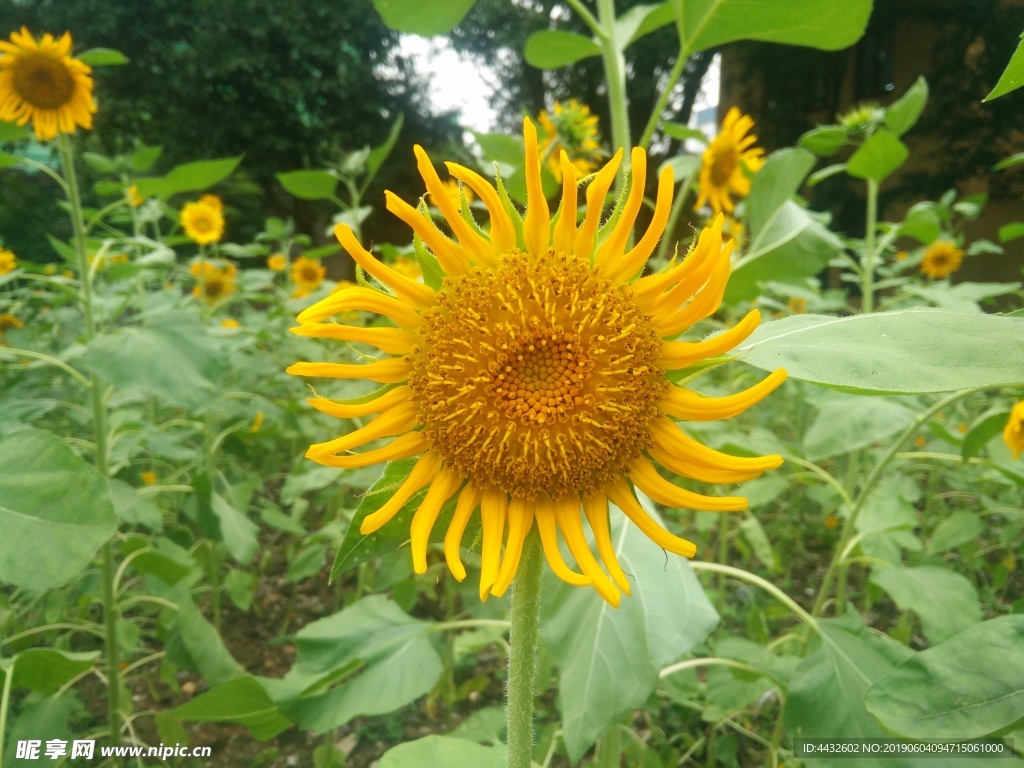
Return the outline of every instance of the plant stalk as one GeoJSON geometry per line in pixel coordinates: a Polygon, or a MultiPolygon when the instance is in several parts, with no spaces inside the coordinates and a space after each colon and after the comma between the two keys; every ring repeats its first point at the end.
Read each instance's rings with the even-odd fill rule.
{"type": "Polygon", "coordinates": [[[872,179],[867,179],[866,225],[863,260],[861,265],[862,295],[861,312],[865,314],[870,313],[874,310],[874,276],[876,255],[875,250],[875,239],[877,223],[878,188],[878,182],[872,179]]]}
{"type": "Polygon", "coordinates": [[[543,561],[539,536],[534,529],[526,539],[512,596],[510,644],[508,663],[507,706],[508,768],[531,768],[533,751],[533,712],[536,671],[536,656],[543,561]]]}
{"type": "MultiPolygon", "coordinates": [[[[603,33],[601,43],[606,82],[608,89],[609,106],[611,119],[612,141],[614,148],[622,148],[624,152],[632,148],[628,115],[628,100],[626,89],[624,59],[616,36],[614,0],[598,0],[598,20],[603,33]]],[[[628,151],[619,171],[619,188],[624,184],[629,165],[628,151]]]]}

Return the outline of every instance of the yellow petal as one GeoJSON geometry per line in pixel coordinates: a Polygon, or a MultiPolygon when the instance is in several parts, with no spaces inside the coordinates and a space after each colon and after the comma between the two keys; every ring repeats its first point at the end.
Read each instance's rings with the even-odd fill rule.
{"type": "Polygon", "coordinates": [[[577,180],[575,167],[571,163],[565,150],[560,150],[559,161],[562,177],[562,197],[558,221],[555,225],[553,236],[553,246],[557,251],[570,252],[574,246],[576,235],[577,197],[577,180]]]}
{"type": "Polygon", "coordinates": [[[306,337],[325,338],[342,341],[368,344],[376,347],[385,353],[401,355],[409,351],[417,343],[414,335],[403,329],[398,328],[351,326],[334,323],[307,323],[290,329],[293,334],[306,337]]]}
{"type": "Polygon", "coordinates": [[[435,292],[428,286],[400,274],[375,258],[370,252],[366,251],[356,239],[351,229],[346,224],[339,224],[333,229],[336,237],[357,264],[382,283],[391,288],[399,299],[420,309],[424,309],[434,304],[435,292]]]}
{"type": "Polygon", "coordinates": [[[608,603],[617,608],[620,602],[621,594],[601,568],[587,544],[580,517],[580,500],[578,495],[571,494],[561,498],[555,502],[555,512],[557,521],[569,549],[583,572],[593,580],[593,586],[608,603]]]}
{"type": "Polygon", "coordinates": [[[380,383],[394,383],[405,381],[408,377],[410,365],[404,358],[385,358],[366,364],[341,364],[321,362],[301,362],[293,364],[286,369],[287,373],[301,376],[352,379],[366,379],[380,383]]]}
{"type": "Polygon", "coordinates": [[[595,262],[604,274],[608,274],[621,258],[643,201],[646,179],[646,154],[642,148],[636,147],[631,152],[631,184],[626,202],[611,234],[598,250],[595,262]]]}
{"type": "Polygon", "coordinates": [[[533,504],[523,499],[514,497],[509,501],[508,512],[508,536],[504,554],[496,580],[489,593],[500,598],[507,590],[514,578],[520,562],[525,540],[530,531],[533,521],[533,504]]]}
{"type": "Polygon", "coordinates": [[[595,176],[588,186],[586,193],[587,212],[578,232],[573,250],[575,254],[583,258],[589,258],[593,252],[597,230],[600,223],[604,206],[604,200],[614,180],[623,155],[621,147],[612,158],[595,176]]]}
{"type": "Polygon", "coordinates": [[[365,402],[350,404],[336,402],[329,399],[320,397],[307,399],[308,403],[322,412],[340,418],[357,418],[371,414],[380,412],[409,399],[411,390],[406,386],[401,386],[383,391],[376,397],[365,402]]]}
{"type": "Polygon", "coordinates": [[[419,325],[419,317],[414,309],[379,291],[361,287],[353,287],[341,290],[328,296],[300,313],[297,318],[300,323],[318,322],[338,313],[352,310],[373,312],[387,316],[403,328],[414,329],[419,325]]]}
{"type": "Polygon", "coordinates": [[[599,554],[616,585],[629,596],[630,584],[618,561],[611,538],[608,506],[606,493],[602,490],[583,498],[583,509],[594,535],[599,554]]]}
{"type": "Polygon", "coordinates": [[[676,418],[689,421],[708,421],[734,417],[762,400],[782,383],[787,378],[787,372],[783,369],[778,369],[759,383],[739,393],[724,397],[705,397],[680,387],[671,387],[660,405],[663,412],[676,418]]]}
{"type": "Polygon", "coordinates": [[[434,224],[406,202],[390,191],[385,191],[387,209],[411,227],[437,259],[443,271],[449,275],[457,275],[467,273],[471,266],[469,260],[459,247],[445,236],[434,224]]]}
{"type": "Polygon", "coordinates": [[[643,491],[650,499],[669,507],[713,511],[741,511],[748,507],[747,499],[742,497],[711,497],[695,493],[679,487],[660,476],[652,464],[646,459],[641,457],[629,464],[630,478],[636,487],[643,491]]]}
{"type": "Polygon", "coordinates": [[[755,472],[759,474],[765,471],[776,468],[784,462],[780,455],[770,455],[762,457],[737,457],[722,453],[703,445],[681,431],[668,418],[657,418],[651,422],[649,429],[652,437],[659,446],[696,464],[702,464],[711,468],[742,472],[755,472]]]}
{"type": "Polygon", "coordinates": [[[450,468],[444,468],[433,481],[427,493],[414,515],[410,525],[410,544],[414,571],[419,574],[425,573],[427,566],[426,555],[430,534],[441,510],[451,495],[457,491],[464,479],[450,468]]]}
{"type": "Polygon", "coordinates": [[[664,232],[671,210],[674,184],[673,169],[669,165],[660,174],[654,213],[647,231],[636,246],[616,262],[612,253],[613,261],[609,269],[609,277],[618,280],[628,280],[642,270],[664,232]]]}
{"type": "Polygon", "coordinates": [[[480,503],[482,528],[481,567],[481,579],[479,589],[480,600],[486,601],[488,594],[498,575],[501,545],[507,512],[508,498],[505,492],[493,488],[484,490],[480,503]]]}
{"type": "Polygon", "coordinates": [[[441,464],[441,458],[432,452],[428,452],[419,459],[406,479],[391,498],[378,510],[364,518],[360,526],[360,533],[367,535],[372,533],[384,526],[397,514],[412,497],[418,491],[433,480],[441,464]]]}
{"type": "Polygon", "coordinates": [[[535,517],[542,544],[547,560],[555,575],[567,583],[577,586],[589,586],[592,582],[590,577],[571,570],[563,558],[559,548],[554,505],[549,497],[542,495],[535,501],[535,517]]]}
{"type": "Polygon", "coordinates": [[[482,176],[471,170],[455,163],[446,163],[449,173],[455,178],[468,185],[477,195],[487,208],[490,217],[491,225],[490,237],[493,250],[498,253],[510,251],[517,246],[514,225],[503,207],[496,191],[482,176]]]}
{"type": "Polygon", "coordinates": [[[436,206],[441,212],[454,233],[463,249],[477,262],[493,262],[493,255],[490,244],[463,219],[458,208],[452,201],[425,151],[418,145],[414,145],[414,151],[417,161],[417,167],[436,206]]]}
{"type": "Polygon", "coordinates": [[[417,425],[417,405],[409,400],[400,403],[376,416],[364,426],[348,434],[324,443],[314,444],[307,450],[306,457],[313,458],[348,451],[374,440],[408,431],[417,425]]]}
{"type": "Polygon", "coordinates": [[[546,252],[550,244],[551,223],[549,206],[543,192],[536,129],[529,117],[524,117],[525,165],[524,171],[527,190],[527,210],[524,222],[524,238],[526,251],[535,255],[546,252]]]}
{"type": "Polygon", "coordinates": [[[686,557],[693,557],[697,551],[694,543],[670,533],[659,525],[643,508],[634,495],[628,482],[620,476],[608,486],[609,500],[613,503],[650,539],[663,548],[673,553],[686,557]]]}
{"type": "Polygon", "coordinates": [[[480,502],[482,494],[472,485],[466,484],[459,495],[454,513],[444,539],[444,550],[446,561],[451,572],[456,579],[461,582],[466,576],[466,571],[461,561],[460,552],[462,538],[471,515],[480,502]]]}
{"type": "Polygon", "coordinates": [[[321,454],[309,455],[312,460],[323,465],[340,468],[359,468],[394,460],[407,458],[418,455],[428,449],[430,445],[429,441],[423,437],[422,433],[417,431],[404,434],[398,437],[386,446],[358,454],[336,455],[321,454]]]}
{"type": "Polygon", "coordinates": [[[697,362],[729,351],[746,339],[760,324],[760,312],[756,309],[751,311],[733,328],[717,334],[699,342],[667,342],[662,345],[661,369],[670,371],[682,369],[697,362]]]}

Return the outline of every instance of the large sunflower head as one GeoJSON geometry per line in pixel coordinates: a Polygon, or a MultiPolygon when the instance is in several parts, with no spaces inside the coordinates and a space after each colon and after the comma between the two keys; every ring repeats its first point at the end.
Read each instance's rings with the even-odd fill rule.
{"type": "Polygon", "coordinates": [[[326,274],[326,269],[320,261],[301,256],[292,263],[291,274],[292,280],[296,287],[295,296],[300,297],[307,296],[321,286],[326,274]]]}
{"type": "Polygon", "coordinates": [[[96,106],[93,99],[93,83],[90,66],[71,57],[72,37],[67,31],[59,40],[47,33],[38,42],[26,28],[10,34],[10,41],[0,41],[0,120],[24,125],[31,121],[37,140],[50,141],[60,133],[73,133],[78,126],[90,130],[96,106]]]}
{"type": "Polygon", "coordinates": [[[758,137],[748,134],[754,126],[754,120],[734,107],[727,112],[720,132],[709,144],[703,154],[699,177],[699,189],[695,209],[702,207],[707,202],[715,213],[733,212],[734,204],[731,195],[746,196],[750,190],[751,181],[750,176],[758,171],[764,163],[764,151],[755,145],[758,137]]]}
{"type": "Polygon", "coordinates": [[[549,170],[558,182],[562,181],[560,154],[562,150],[566,152],[578,175],[585,176],[596,168],[601,152],[598,127],[600,119],[591,113],[589,107],[573,98],[565,102],[555,102],[551,112],[542,109],[537,118],[544,134],[541,143],[541,150],[549,170]]]}
{"type": "Polygon", "coordinates": [[[222,268],[206,260],[194,262],[190,267],[190,273],[196,278],[196,284],[193,288],[193,296],[210,304],[216,304],[228,298],[235,291],[237,276],[237,269],[232,263],[226,263],[222,268]]]}
{"type": "Polygon", "coordinates": [[[216,204],[207,199],[214,196],[205,196],[198,201],[186,203],[182,209],[180,216],[180,222],[187,237],[199,244],[203,245],[219,242],[223,235],[225,224],[222,207],[217,199],[216,204]]]}
{"type": "Polygon", "coordinates": [[[0,275],[6,274],[17,268],[17,259],[14,253],[1,247],[0,248],[0,275]]]}
{"type": "Polygon", "coordinates": [[[923,274],[933,279],[943,279],[959,269],[963,260],[964,251],[948,240],[937,240],[928,247],[922,259],[920,270],[923,274]]]}
{"type": "Polygon", "coordinates": [[[706,398],[669,382],[664,375],[729,350],[754,330],[760,318],[754,310],[732,329],[698,342],[671,340],[718,309],[728,276],[731,245],[723,245],[721,216],[703,232],[686,258],[657,274],[641,275],[668,221],[674,184],[670,168],[661,173],[652,223],[632,248],[628,242],[643,201],[647,170],[644,150],[631,151],[631,186],[619,212],[602,228],[604,202],[623,157],[621,151],[593,177],[585,192],[588,209],[577,224],[577,172],[564,150],[559,156],[563,180],[560,214],[553,220],[542,190],[537,134],[532,122],[525,120],[527,211],[521,220],[487,181],[468,168],[448,162],[449,173],[470,187],[490,212],[489,234],[467,222],[441,192],[441,181],[423,149],[415,147],[419,170],[456,239],[451,239],[415,208],[388,191],[387,208],[411,227],[435,256],[445,276],[437,290],[401,275],[373,257],[343,224],[335,230],[343,246],[382,289],[359,286],[336,292],[300,314],[297,335],[369,344],[384,353],[371,363],[300,362],[287,370],[303,376],[368,379],[387,385],[377,397],[355,405],[318,397],[309,400],[316,409],[341,418],[375,417],[346,435],[311,446],[306,456],[328,466],[351,468],[418,456],[410,475],[383,506],[361,522],[366,535],[386,525],[421,488],[429,487],[410,524],[414,570],[425,572],[429,537],[444,504],[454,499],[454,513],[443,543],[446,561],[457,579],[466,577],[459,547],[469,519],[479,510],[482,528],[480,596],[504,594],[515,575],[525,540],[535,526],[553,572],[571,584],[592,586],[615,605],[630,585],[616,558],[609,534],[610,502],[664,549],[690,558],[697,547],[663,529],[636,500],[635,487],[668,507],[721,511],[744,510],[747,500],[732,496],[706,496],[681,488],[661,475],[655,464],[696,481],[733,483],[779,466],[781,457],[734,457],[704,447],[682,430],[676,420],[710,420],[736,415],[765,396],[786,377],[780,370],[746,392],[723,398],[706,398]],[[395,324],[368,328],[327,321],[334,315],[351,310],[373,311],[395,324]],[[562,559],[558,531],[578,565],[575,571],[562,559]],[[389,444],[357,454],[352,449],[389,436],[389,444]],[[585,525],[592,531],[597,553],[586,544],[585,525]]]}

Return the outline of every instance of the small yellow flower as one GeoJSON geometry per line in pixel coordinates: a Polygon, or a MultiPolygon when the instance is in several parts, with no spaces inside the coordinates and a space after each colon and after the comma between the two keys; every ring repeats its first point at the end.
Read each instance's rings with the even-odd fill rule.
{"type": "Polygon", "coordinates": [[[401,256],[394,259],[391,263],[391,268],[400,274],[414,280],[420,280],[423,276],[418,261],[414,258],[405,256],[401,256]]]}
{"type": "Polygon", "coordinates": [[[129,202],[132,207],[139,207],[145,202],[146,198],[138,193],[137,185],[132,185],[127,188],[126,196],[129,202]]]}
{"type": "Polygon", "coordinates": [[[907,251],[904,250],[896,251],[895,258],[896,261],[903,261],[907,259],[909,255],[907,251]]]}
{"type": "Polygon", "coordinates": [[[141,473],[141,479],[144,484],[148,486],[152,485],[156,483],[158,478],[155,472],[147,470],[141,473]]]}
{"type": "Polygon", "coordinates": [[[791,297],[786,305],[791,314],[807,314],[808,304],[806,299],[797,297],[791,297]]]}
{"type": "Polygon", "coordinates": [[[834,515],[829,514],[824,521],[824,527],[829,530],[833,530],[839,527],[839,519],[834,515]]]}
{"type": "Polygon", "coordinates": [[[699,189],[695,209],[701,208],[707,202],[715,213],[723,212],[728,213],[735,208],[730,194],[742,196],[749,194],[751,182],[750,176],[758,171],[764,163],[764,151],[754,145],[758,137],[748,134],[754,127],[754,120],[733,106],[726,115],[720,133],[712,140],[703,153],[702,164],[699,174],[699,189]]]}
{"type": "Polygon", "coordinates": [[[227,329],[236,329],[240,327],[240,324],[238,320],[234,318],[224,318],[220,323],[220,327],[227,329]]]}
{"type": "Polygon", "coordinates": [[[50,263],[44,267],[43,271],[45,275],[51,276],[56,274],[57,269],[55,264],[50,263]]]}
{"type": "Polygon", "coordinates": [[[14,253],[1,247],[0,248],[0,275],[6,274],[17,268],[17,259],[14,253]]]}
{"type": "Polygon", "coordinates": [[[74,278],[74,274],[71,270],[67,269],[62,272],[62,277],[63,277],[67,279],[72,279],[74,278]]]}
{"type": "Polygon", "coordinates": [[[308,295],[321,286],[327,270],[320,261],[301,256],[293,262],[291,270],[292,280],[296,287],[295,296],[300,297],[308,295]]]}
{"type": "Polygon", "coordinates": [[[276,253],[268,258],[266,262],[268,269],[275,271],[283,271],[287,265],[287,259],[282,253],[276,253]]]}
{"type": "Polygon", "coordinates": [[[546,160],[547,168],[560,184],[562,180],[560,153],[564,149],[579,178],[590,174],[596,167],[601,155],[598,130],[599,118],[591,113],[589,107],[574,98],[564,102],[555,102],[551,114],[542,109],[537,118],[544,134],[541,144],[541,154],[546,160]]]}
{"type": "Polygon", "coordinates": [[[1020,400],[1013,408],[1007,423],[1003,432],[1003,438],[1005,443],[1012,453],[1013,460],[1016,460],[1024,450],[1024,400],[1020,400]]]}
{"type": "Polygon", "coordinates": [[[250,432],[258,432],[262,426],[264,421],[264,416],[262,411],[258,411],[255,416],[251,426],[250,427],[250,432]]]}
{"type": "Polygon", "coordinates": [[[211,204],[207,198],[212,196],[206,196],[198,201],[186,203],[180,214],[180,222],[187,237],[199,244],[209,244],[218,242],[223,235],[225,223],[222,211],[217,198],[218,205],[211,204]]]}
{"type": "Polygon", "coordinates": [[[0,313],[0,334],[11,328],[20,329],[24,327],[24,323],[11,313],[0,313]]]}
{"type": "Polygon", "coordinates": [[[193,289],[193,296],[210,304],[215,304],[229,297],[235,291],[237,271],[233,264],[228,263],[222,268],[208,261],[196,261],[190,267],[189,271],[196,278],[197,282],[193,289]]]}
{"type": "Polygon", "coordinates": [[[24,125],[30,121],[38,141],[50,141],[60,134],[73,134],[77,127],[91,129],[96,106],[93,99],[93,82],[89,66],[70,56],[72,37],[67,31],[59,40],[47,33],[37,42],[25,26],[10,35],[10,42],[0,40],[0,120],[24,125]]]}
{"type": "MultiPolygon", "coordinates": [[[[724,398],[709,398],[673,383],[665,376],[732,349],[752,333],[761,320],[755,309],[730,329],[700,341],[675,341],[677,336],[719,308],[729,275],[731,246],[722,242],[722,217],[703,230],[688,257],[656,274],[643,273],[668,221],[675,184],[670,167],[659,175],[655,206],[644,234],[629,244],[643,203],[648,161],[644,149],[631,150],[631,183],[618,220],[598,239],[605,199],[623,160],[622,150],[589,181],[585,218],[561,215],[554,224],[543,190],[537,130],[529,119],[524,121],[526,211],[521,226],[504,207],[496,189],[472,169],[449,163],[450,174],[471,187],[490,213],[491,230],[485,235],[465,221],[445,195],[432,162],[419,145],[414,148],[421,174],[456,239],[450,239],[414,207],[387,191],[387,206],[426,243],[446,276],[438,289],[400,275],[361,246],[349,226],[337,225],[335,233],[355,262],[394,293],[358,286],[331,294],[299,314],[296,335],[375,345],[384,354],[363,364],[300,361],[286,370],[300,376],[369,380],[388,385],[371,400],[352,405],[317,396],[308,401],[317,410],[342,419],[372,416],[362,427],[310,447],[306,456],[329,467],[353,468],[417,456],[412,469],[387,502],[359,523],[366,536],[388,524],[415,496],[420,500],[408,526],[414,572],[425,573],[430,534],[449,498],[455,502],[444,540],[444,556],[455,579],[467,577],[459,550],[468,522],[480,510],[481,599],[506,593],[515,577],[527,538],[535,528],[553,573],[571,585],[592,586],[613,606],[631,587],[611,540],[609,515],[625,514],[654,543],[680,556],[694,557],[697,545],[665,530],[637,500],[634,488],[670,508],[728,511],[746,509],[748,500],[735,496],[705,496],[683,488],[660,474],[656,462],[672,473],[714,484],[751,479],[782,464],[782,456],[730,456],[703,445],[686,431],[686,422],[731,418],[763,399],[787,377],[781,369],[744,392],[724,398]],[[327,321],[353,309],[390,317],[395,325],[364,327],[327,321]],[[395,438],[383,447],[359,453],[354,450],[383,437],[395,438]],[[561,554],[559,533],[577,563],[572,569],[561,554]]],[[[579,195],[576,168],[561,151],[562,209],[575,212],[579,195]]]]}
{"type": "Polygon", "coordinates": [[[923,447],[927,444],[927,440],[922,436],[917,436],[914,440],[914,445],[917,447],[923,447]]]}
{"type": "Polygon", "coordinates": [[[933,279],[943,279],[959,269],[963,260],[964,251],[948,240],[937,240],[930,245],[925,253],[920,266],[920,271],[925,275],[933,279]]]}
{"type": "Polygon", "coordinates": [[[968,430],[968,425],[962,422],[957,425],[957,431],[961,434],[965,434],[968,430]]]}

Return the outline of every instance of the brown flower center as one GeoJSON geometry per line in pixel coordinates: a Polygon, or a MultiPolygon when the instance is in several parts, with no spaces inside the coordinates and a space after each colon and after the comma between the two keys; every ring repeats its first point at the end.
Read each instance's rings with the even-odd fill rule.
{"type": "Polygon", "coordinates": [[[75,91],[75,83],[70,70],[63,60],[40,52],[32,52],[18,59],[13,66],[13,79],[14,89],[22,99],[35,107],[43,109],[57,109],[69,103],[75,91]]]}
{"type": "Polygon", "coordinates": [[[736,168],[739,159],[739,155],[735,146],[731,144],[724,146],[716,147],[714,151],[714,159],[710,171],[712,183],[717,186],[725,186],[731,178],[736,168]]]}
{"type": "Polygon", "coordinates": [[[479,486],[491,485],[516,496],[532,498],[543,491],[557,497],[571,491],[588,492],[602,485],[650,446],[649,424],[657,415],[665,384],[658,363],[662,341],[634,302],[629,286],[600,277],[588,261],[551,249],[538,257],[516,251],[502,256],[500,266],[446,279],[433,307],[422,313],[417,346],[408,356],[412,365],[409,383],[427,438],[447,463],[479,486]]]}

